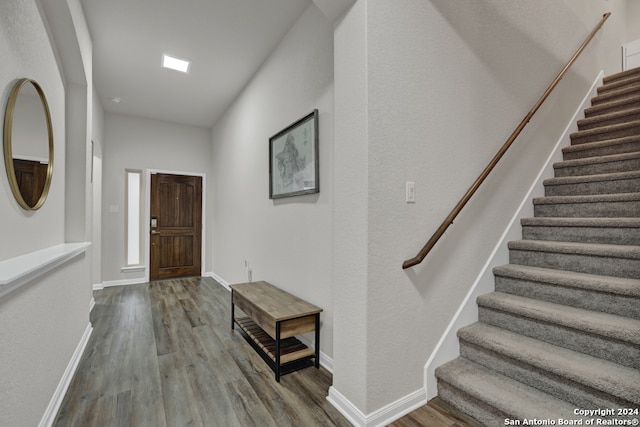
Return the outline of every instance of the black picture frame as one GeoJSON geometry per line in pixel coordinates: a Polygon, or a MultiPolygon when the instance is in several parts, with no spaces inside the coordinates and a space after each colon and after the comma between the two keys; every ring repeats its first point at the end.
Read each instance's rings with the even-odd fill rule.
{"type": "Polygon", "coordinates": [[[319,192],[319,155],[318,109],[310,113],[269,138],[269,199],[275,199],[317,193],[319,192]]]}

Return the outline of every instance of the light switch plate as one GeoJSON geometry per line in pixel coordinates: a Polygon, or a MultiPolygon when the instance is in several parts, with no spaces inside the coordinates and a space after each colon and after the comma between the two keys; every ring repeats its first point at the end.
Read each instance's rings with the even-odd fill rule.
{"type": "Polygon", "coordinates": [[[415,203],[416,199],[415,198],[415,182],[406,182],[406,202],[409,203],[415,203]]]}

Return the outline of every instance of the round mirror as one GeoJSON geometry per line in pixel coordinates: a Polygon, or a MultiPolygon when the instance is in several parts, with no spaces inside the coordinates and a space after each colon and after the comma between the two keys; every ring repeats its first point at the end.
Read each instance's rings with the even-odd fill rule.
{"type": "Polygon", "coordinates": [[[37,210],[44,204],[50,188],[53,168],[53,132],[49,107],[43,90],[36,81],[29,79],[21,79],[15,85],[10,94],[5,115],[4,128],[4,154],[6,169],[12,192],[18,203],[22,208],[29,210],[37,210]]]}

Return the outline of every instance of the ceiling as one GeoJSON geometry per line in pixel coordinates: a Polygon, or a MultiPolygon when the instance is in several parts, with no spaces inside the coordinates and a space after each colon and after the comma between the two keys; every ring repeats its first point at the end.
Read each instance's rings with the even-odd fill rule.
{"type": "Polygon", "coordinates": [[[105,112],[113,112],[209,128],[213,126],[307,7],[311,4],[310,0],[81,0],[93,42],[93,82],[105,112]],[[192,61],[190,71],[186,74],[160,67],[163,53],[192,61]],[[112,98],[121,98],[119,103],[112,102],[112,98]]]}

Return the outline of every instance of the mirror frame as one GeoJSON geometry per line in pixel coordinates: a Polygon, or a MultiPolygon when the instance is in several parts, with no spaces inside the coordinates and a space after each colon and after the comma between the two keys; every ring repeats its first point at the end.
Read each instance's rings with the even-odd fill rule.
{"type": "Polygon", "coordinates": [[[54,150],[54,140],[51,116],[49,106],[43,90],[39,84],[34,80],[27,78],[23,78],[16,82],[10,94],[7,105],[4,122],[4,157],[6,169],[11,189],[14,196],[19,205],[24,209],[34,211],[39,209],[44,203],[49,193],[53,172],[54,150]],[[21,193],[16,177],[12,154],[12,137],[13,119],[15,110],[15,106],[21,89],[27,84],[31,84],[37,91],[41,101],[47,123],[48,137],[48,163],[46,179],[42,193],[34,206],[30,206],[26,202],[21,193]]]}

